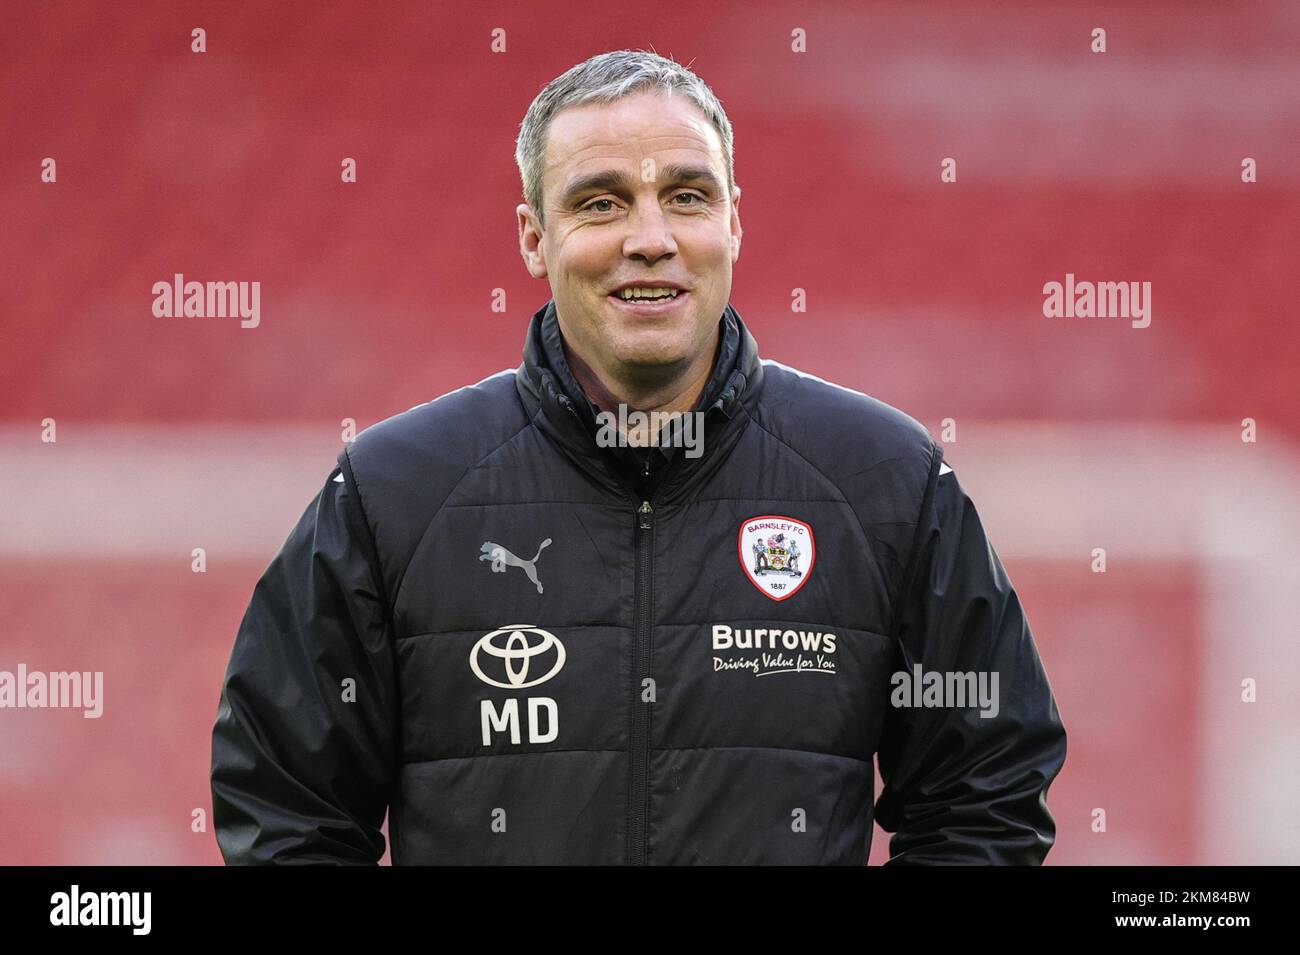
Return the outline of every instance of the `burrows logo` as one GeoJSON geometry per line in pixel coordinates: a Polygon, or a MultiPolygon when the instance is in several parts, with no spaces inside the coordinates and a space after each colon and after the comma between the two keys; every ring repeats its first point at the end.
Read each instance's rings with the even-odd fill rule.
{"type": "Polygon", "coordinates": [[[715,672],[726,670],[745,670],[757,676],[779,673],[836,673],[837,634],[830,632],[791,629],[775,624],[767,628],[736,628],[723,624],[713,624],[712,629],[713,668],[715,672]]]}
{"type": "Polygon", "coordinates": [[[738,541],[739,560],[744,573],[759,591],[774,600],[785,600],[794,595],[809,579],[815,561],[815,543],[812,527],[803,521],[783,516],[765,515],[747,519],[741,524],[738,541]]]}

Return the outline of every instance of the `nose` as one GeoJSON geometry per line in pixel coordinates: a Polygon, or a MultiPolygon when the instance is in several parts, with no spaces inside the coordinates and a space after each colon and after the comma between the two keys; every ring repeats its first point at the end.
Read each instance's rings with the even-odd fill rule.
{"type": "Polygon", "coordinates": [[[652,264],[662,257],[676,255],[677,249],[667,217],[657,203],[639,203],[628,218],[629,232],[625,239],[623,248],[625,257],[639,257],[652,264]]]}

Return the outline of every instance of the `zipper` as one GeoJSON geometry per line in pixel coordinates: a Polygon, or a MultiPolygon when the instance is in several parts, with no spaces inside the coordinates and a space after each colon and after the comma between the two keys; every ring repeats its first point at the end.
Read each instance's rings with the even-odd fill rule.
{"type": "Polygon", "coordinates": [[[648,821],[648,781],[650,704],[642,701],[642,688],[650,673],[654,509],[650,499],[644,499],[637,510],[636,537],[637,558],[634,597],[636,622],[634,642],[631,779],[629,802],[628,863],[643,866],[646,862],[646,832],[648,821]]]}
{"type": "MultiPolygon", "coordinates": [[[[644,486],[639,496],[644,496],[636,511],[635,542],[637,552],[634,585],[634,606],[635,618],[633,656],[631,770],[627,840],[627,862],[632,865],[646,865],[647,852],[650,704],[642,701],[643,682],[650,677],[652,598],[654,496],[650,489],[651,455],[647,455],[642,474],[644,486]]],[[[559,396],[560,405],[580,420],[576,407],[566,396],[559,396]]]]}

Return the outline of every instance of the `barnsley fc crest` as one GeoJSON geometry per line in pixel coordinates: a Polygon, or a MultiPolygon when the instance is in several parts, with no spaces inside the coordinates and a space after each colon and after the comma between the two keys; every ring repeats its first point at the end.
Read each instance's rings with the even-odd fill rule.
{"type": "Polygon", "coordinates": [[[808,579],[815,560],[815,543],[811,525],[786,516],[765,515],[746,519],[740,527],[738,545],[740,563],[747,577],[759,590],[774,600],[784,600],[796,593],[808,579]]]}

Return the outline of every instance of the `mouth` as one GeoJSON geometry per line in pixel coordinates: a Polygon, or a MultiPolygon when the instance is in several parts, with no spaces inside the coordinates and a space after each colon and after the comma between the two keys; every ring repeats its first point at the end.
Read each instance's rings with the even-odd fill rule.
{"type": "Polygon", "coordinates": [[[655,294],[652,298],[644,295],[626,297],[618,291],[607,296],[619,309],[632,315],[649,316],[657,316],[671,313],[683,308],[690,293],[686,289],[668,288],[653,289],[655,294]]]}

